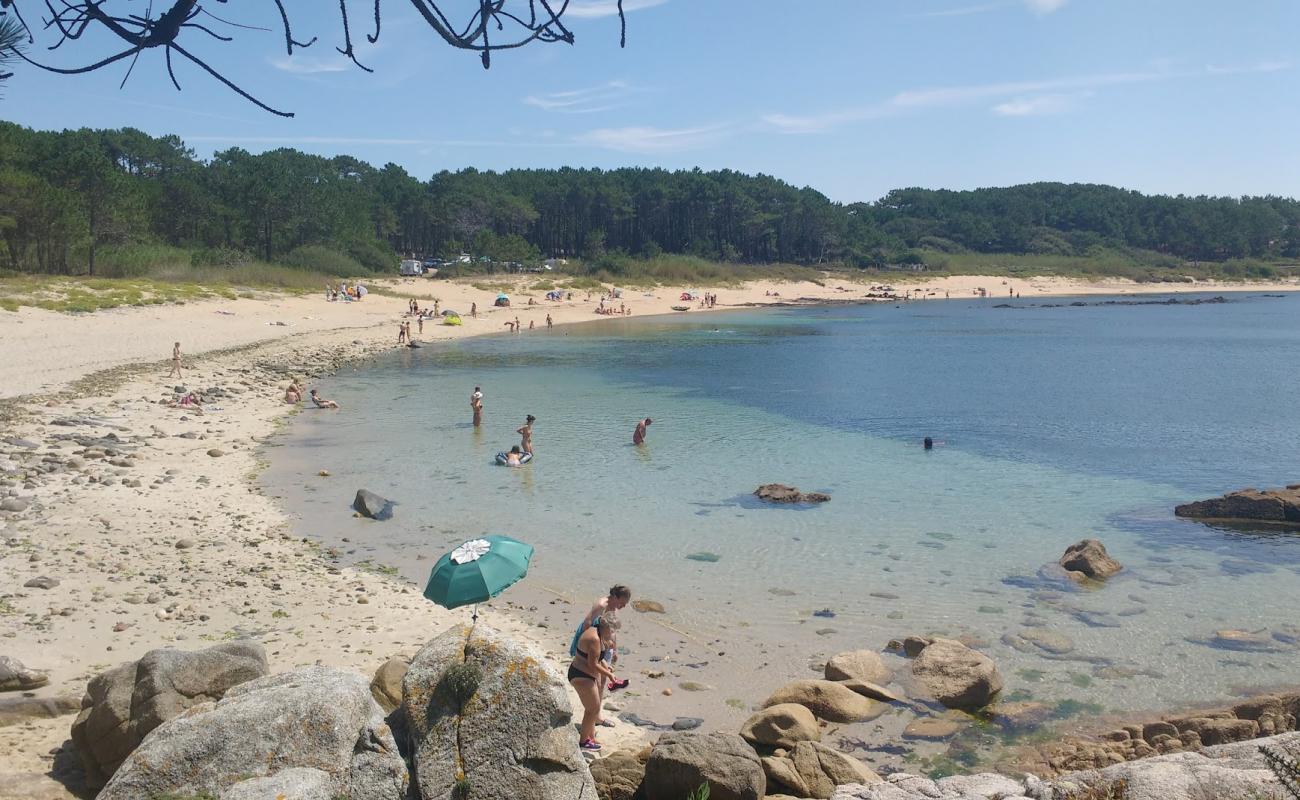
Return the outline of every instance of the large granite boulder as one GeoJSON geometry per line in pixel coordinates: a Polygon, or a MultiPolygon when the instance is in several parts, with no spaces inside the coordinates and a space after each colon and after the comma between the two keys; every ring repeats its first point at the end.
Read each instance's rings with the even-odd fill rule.
{"type": "Polygon", "coordinates": [[[853,722],[873,719],[881,715],[887,708],[884,704],[870,699],[839,683],[825,680],[805,679],[794,681],[778,689],[764,701],[763,707],[768,708],[780,704],[793,703],[807,707],[813,714],[822,719],[834,722],[853,722]]]}
{"type": "Polygon", "coordinates": [[[820,740],[821,732],[813,712],[803,705],[792,703],[780,703],[759,711],[751,716],[742,726],[740,733],[741,737],[754,746],[793,748],[798,742],[820,740]]]}
{"type": "Polygon", "coordinates": [[[820,743],[807,741],[798,743],[787,755],[762,758],[762,763],[770,784],[787,787],[795,796],[825,799],[830,798],[839,785],[860,784],[868,785],[879,782],[881,778],[861,762],[820,743]]]}
{"type": "Polygon", "coordinates": [[[461,774],[464,781],[458,791],[467,800],[561,800],[595,796],[595,785],[581,753],[565,684],[539,651],[486,626],[454,626],[425,645],[414,658],[403,680],[403,710],[406,720],[416,779],[422,798],[449,798],[461,774]],[[477,685],[465,680],[465,664],[478,673],[477,685]]]}
{"type": "Polygon", "coordinates": [[[1290,484],[1286,488],[1260,490],[1249,488],[1227,494],[1221,497],[1176,506],[1175,515],[1181,517],[1209,519],[1259,521],[1278,523],[1300,524],[1300,484],[1290,484]]]}
{"type": "Polygon", "coordinates": [[[294,796],[306,799],[346,797],[350,800],[403,800],[410,780],[398,749],[363,676],[326,667],[309,667],[232,687],[219,702],[200,704],[154,729],[124,762],[100,794],[97,800],[136,800],[166,796],[214,795],[224,800],[231,798],[294,796]]]}
{"type": "Polygon", "coordinates": [[[710,800],[761,800],[765,795],[766,781],[762,765],[755,751],[738,735],[719,732],[707,733],[664,733],[653,747],[647,763],[642,789],[647,800],[681,800],[707,782],[710,792],[710,800]]]}
{"type": "Polygon", "coordinates": [[[1003,687],[1003,681],[995,663],[988,657],[967,647],[956,640],[937,638],[922,650],[912,663],[912,675],[927,694],[947,707],[972,710],[986,706],[1003,687]]]}
{"type": "Polygon", "coordinates": [[[878,653],[870,650],[858,650],[840,653],[832,657],[825,666],[824,673],[827,680],[836,681],[859,680],[881,685],[888,684],[892,679],[892,671],[886,666],[878,653]]]}
{"type": "Polygon", "coordinates": [[[1081,573],[1089,578],[1103,580],[1110,577],[1123,569],[1121,564],[1109,556],[1104,545],[1097,539],[1085,539],[1069,547],[1058,561],[1059,565],[1068,571],[1081,573]]]}
{"type": "Polygon", "coordinates": [[[268,672],[265,652],[260,644],[248,640],[221,644],[202,651],[181,651],[167,648],[150,651],[138,661],[126,663],[94,677],[88,684],[81,711],[72,726],[71,737],[85,769],[87,785],[93,788],[102,786],[145,736],[164,722],[199,704],[220,699],[234,686],[265,676],[268,672]]]}
{"type": "Polygon", "coordinates": [[[392,515],[392,502],[385,498],[365,489],[359,489],[354,498],[353,508],[364,517],[379,520],[389,519],[392,515]]]}
{"type": "Polygon", "coordinates": [[[0,656],[0,692],[9,691],[25,691],[41,687],[49,683],[49,677],[44,673],[30,669],[17,659],[9,656],[0,656]]]}
{"type": "Polygon", "coordinates": [[[614,752],[591,762],[590,769],[600,800],[634,800],[639,797],[639,791],[643,782],[651,749],[647,746],[639,749],[627,749],[614,752]]]}

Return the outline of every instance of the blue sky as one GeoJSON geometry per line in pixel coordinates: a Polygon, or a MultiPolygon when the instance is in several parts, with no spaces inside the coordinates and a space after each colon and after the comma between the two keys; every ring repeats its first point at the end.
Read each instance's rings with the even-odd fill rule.
{"type": "MultiPolygon", "coordinates": [[[[235,36],[233,45],[191,38],[192,50],[268,104],[297,113],[285,120],[257,109],[189,64],[176,68],[184,91],[171,87],[160,52],[145,53],[121,91],[125,63],[82,77],[53,76],[20,65],[0,100],[0,118],[39,128],[135,126],[152,134],[178,133],[204,157],[232,145],[256,151],[286,146],[328,155],[347,152],[379,166],[391,160],[422,179],[441,169],[637,165],[760,172],[818,189],[837,201],[873,200],[895,187],[971,188],[1043,180],[1101,182],[1160,194],[1300,194],[1300,3],[1295,0],[627,0],[628,45],[620,51],[612,0],[573,0],[567,17],[577,44],[539,44],[495,55],[491,70],[483,71],[475,55],[444,46],[403,0],[385,0],[385,23],[378,45],[365,43],[367,4],[351,0],[358,54],[374,75],[351,66],[332,49],[343,41],[335,10],[323,0],[287,0],[298,38],[322,37],[288,59],[279,32],[212,27],[235,36]]],[[[208,4],[222,18],[271,27],[265,3],[208,4]]],[[[112,53],[102,38],[45,58],[67,67],[112,53]]],[[[473,7],[473,0],[443,0],[444,9],[473,7]]]]}

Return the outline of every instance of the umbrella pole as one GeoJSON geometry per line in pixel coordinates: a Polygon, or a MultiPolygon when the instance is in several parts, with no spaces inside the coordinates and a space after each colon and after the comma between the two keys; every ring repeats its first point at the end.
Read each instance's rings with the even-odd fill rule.
{"type": "Polygon", "coordinates": [[[478,607],[478,604],[475,604],[473,610],[471,620],[472,618],[472,623],[477,623],[478,615],[477,611],[478,607]]]}

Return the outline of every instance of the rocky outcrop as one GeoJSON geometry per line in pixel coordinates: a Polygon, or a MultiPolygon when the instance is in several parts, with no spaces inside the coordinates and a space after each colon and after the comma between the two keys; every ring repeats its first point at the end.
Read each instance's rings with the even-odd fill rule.
{"type": "Polygon", "coordinates": [[[839,786],[831,800],[984,800],[1027,798],[1034,800],[1079,800],[1083,798],[1122,798],[1126,800],[1195,800],[1282,797],[1279,786],[1258,748],[1262,744],[1279,753],[1300,754],[1300,734],[1292,733],[1265,740],[1208,747],[1198,752],[1177,753],[1114,765],[1103,769],[1072,772],[1046,781],[1030,776],[1022,781],[991,773],[948,777],[937,780],[896,772],[877,784],[839,786]]]}
{"type": "Polygon", "coordinates": [[[370,685],[371,694],[386,714],[390,713],[400,705],[402,700],[402,684],[410,664],[409,659],[402,657],[395,657],[387,661],[379,667],[372,679],[370,685]]]}
{"type": "Polygon", "coordinates": [[[1300,484],[1290,484],[1286,488],[1260,490],[1249,488],[1227,494],[1221,497],[1179,505],[1175,509],[1175,516],[1190,518],[1265,522],[1300,525],[1300,484]]]}
{"type": "Polygon", "coordinates": [[[480,623],[474,627],[456,626],[426,644],[414,658],[404,678],[402,710],[406,718],[416,781],[423,798],[451,797],[458,775],[462,775],[474,800],[509,800],[513,798],[556,800],[595,796],[595,784],[578,748],[578,737],[564,683],[540,652],[480,623]],[[477,671],[477,683],[465,676],[477,671]]]}
{"type": "Polygon", "coordinates": [[[763,501],[780,504],[807,504],[827,502],[832,498],[828,495],[815,492],[803,493],[797,488],[780,484],[774,483],[759,486],[753,494],[763,501]]]}
{"type": "Polygon", "coordinates": [[[761,760],[769,783],[769,788],[786,787],[797,797],[818,798],[824,800],[831,797],[837,786],[848,784],[873,784],[881,781],[880,777],[861,762],[820,743],[805,741],[797,744],[788,754],[765,757],[761,760]]]}
{"type": "Polygon", "coordinates": [[[665,733],[655,744],[648,759],[642,789],[647,800],[681,800],[706,783],[710,786],[710,800],[760,800],[765,796],[766,782],[764,771],[757,754],[739,735],[714,732],[705,734],[695,733],[665,733]]]}
{"type": "Polygon", "coordinates": [[[892,679],[892,671],[886,666],[878,653],[868,650],[856,650],[837,654],[831,658],[825,666],[824,673],[827,680],[836,681],[860,680],[876,684],[888,684],[892,679]]]}
{"type": "Polygon", "coordinates": [[[21,661],[9,656],[0,656],[0,692],[11,691],[25,691],[45,686],[50,680],[45,673],[27,668],[21,661]]]}
{"type": "Polygon", "coordinates": [[[973,710],[987,705],[1002,688],[1003,680],[994,662],[986,656],[965,646],[956,640],[937,638],[924,648],[912,663],[912,676],[929,696],[950,708],[973,710]]]}
{"type": "Polygon", "coordinates": [[[886,706],[857,693],[842,684],[824,680],[805,679],[794,681],[780,688],[764,701],[763,708],[770,708],[779,704],[793,703],[804,706],[819,718],[834,722],[852,722],[873,719],[885,711],[886,706]]]}
{"type": "Polygon", "coordinates": [[[1104,580],[1124,569],[1121,564],[1109,556],[1104,545],[1097,539],[1084,539],[1068,548],[1058,562],[1065,570],[1072,573],[1076,572],[1095,580],[1104,580]]]}
{"type": "Polygon", "coordinates": [[[202,704],[157,727],[125,761],[99,795],[97,800],[135,800],[165,796],[215,795],[222,798],[274,797],[278,794],[308,798],[346,797],[352,800],[397,800],[405,796],[408,780],[406,768],[380,710],[370,695],[368,681],[360,675],[323,667],[311,667],[260,679],[231,688],[219,702],[202,704]]]}
{"type": "Polygon", "coordinates": [[[137,662],[130,662],[98,675],[89,682],[80,713],[72,726],[71,737],[82,760],[88,785],[94,789],[104,784],[123,761],[149,733],[163,723],[202,703],[221,699],[232,687],[265,676],[268,671],[265,653],[261,645],[254,642],[237,641],[194,652],[164,649],[150,651],[137,662]]]}
{"type": "Polygon", "coordinates": [[[644,780],[647,764],[651,750],[648,746],[637,750],[630,749],[617,751],[593,761],[589,766],[600,800],[633,800],[639,796],[638,792],[644,780]]]}
{"type": "Polygon", "coordinates": [[[392,514],[392,502],[385,498],[365,489],[359,489],[356,494],[353,505],[354,510],[367,518],[382,520],[390,518],[392,514]]]}
{"type": "Polygon", "coordinates": [[[821,732],[813,712],[803,705],[792,703],[780,703],[764,709],[752,715],[742,726],[740,734],[747,742],[757,747],[777,747],[789,749],[802,741],[816,741],[821,739],[821,732]]]}
{"type": "Polygon", "coordinates": [[[1255,697],[1225,708],[1210,709],[1128,725],[1105,732],[1094,738],[1069,737],[1022,753],[1015,769],[1047,776],[1067,771],[1096,769],[1155,755],[1197,750],[1204,747],[1277,735],[1297,730],[1300,713],[1300,691],[1255,697]]]}
{"type": "Polygon", "coordinates": [[[50,697],[42,698],[21,696],[0,697],[0,728],[27,723],[35,719],[46,719],[79,713],[81,707],[80,699],[75,697],[50,697]]]}

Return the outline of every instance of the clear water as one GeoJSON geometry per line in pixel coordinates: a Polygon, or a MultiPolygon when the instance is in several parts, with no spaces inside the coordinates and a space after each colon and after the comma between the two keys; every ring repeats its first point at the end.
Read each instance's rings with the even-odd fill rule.
{"type": "Polygon", "coordinates": [[[302,413],[272,455],[266,482],[301,519],[302,532],[353,548],[353,556],[395,565],[412,581],[423,582],[434,557],[474,534],[505,533],[537,545],[530,578],[507,594],[561,634],[582,612],[544,602],[558,594],[588,602],[616,581],[668,606],[668,616],[631,614],[624,636],[630,673],[653,666],[716,687],[683,700],[642,696],[642,705],[668,717],[703,710],[712,727],[729,727],[748,714],[744,709],[829,654],[923,632],[973,635],[1000,665],[1010,692],[1051,702],[1070,698],[1125,712],[1223,700],[1246,686],[1300,684],[1297,653],[1221,651],[1198,641],[1220,628],[1275,629],[1295,622],[1300,601],[1300,533],[1234,531],[1173,518],[1172,505],[1246,486],[1275,486],[1299,481],[1300,298],[1241,295],[1222,305],[995,309],[991,300],[727,313],[653,320],[615,320],[403,350],[320,384],[345,411],[302,413]],[[1098,592],[1063,592],[1034,578],[1039,569],[1084,537],[1100,538],[1127,569],[1098,592]],[[827,492],[834,500],[814,508],[773,508],[755,503],[748,493],[767,481],[827,492]],[[1064,634],[1076,645],[1065,661],[1018,651],[1002,640],[1027,625],[1064,634]],[[534,463],[517,471],[492,465],[492,455],[518,442],[514,432],[528,412],[536,415],[534,463]],[[378,524],[350,517],[351,492],[363,485],[398,502],[394,519],[378,524]],[[484,428],[472,429],[467,396],[479,384],[486,395],[484,428]],[[642,415],[654,418],[646,448],[630,445],[633,425],[642,415]],[[940,444],[928,453],[919,444],[927,434],[940,444]],[[687,559],[698,552],[719,556],[713,563],[687,559]]]}

